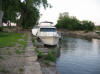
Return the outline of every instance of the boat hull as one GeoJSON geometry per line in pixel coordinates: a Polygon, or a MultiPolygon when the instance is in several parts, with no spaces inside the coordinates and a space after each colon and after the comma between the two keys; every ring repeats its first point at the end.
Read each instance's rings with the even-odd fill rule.
{"type": "Polygon", "coordinates": [[[42,36],[40,37],[39,37],[44,44],[49,45],[57,45],[57,44],[59,41],[59,37],[51,36],[42,36]]]}

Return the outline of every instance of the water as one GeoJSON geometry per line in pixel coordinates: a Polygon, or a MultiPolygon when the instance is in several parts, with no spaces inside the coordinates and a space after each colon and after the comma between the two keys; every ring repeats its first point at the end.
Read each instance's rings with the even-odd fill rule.
{"type": "Polygon", "coordinates": [[[55,63],[57,63],[57,67],[61,74],[100,74],[100,40],[96,39],[87,40],[83,39],[75,38],[64,36],[64,39],[62,40],[60,57],[57,58],[57,62],[55,63]]]}

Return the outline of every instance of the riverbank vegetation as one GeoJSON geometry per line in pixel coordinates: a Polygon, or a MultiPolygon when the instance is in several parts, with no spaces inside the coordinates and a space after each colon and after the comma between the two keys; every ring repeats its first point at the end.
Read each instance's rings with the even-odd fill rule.
{"type": "Polygon", "coordinates": [[[68,16],[70,15],[66,12],[62,13],[61,13],[57,22],[56,27],[60,29],[74,30],[79,30],[92,31],[95,29],[95,26],[93,22],[85,20],[81,21],[79,20],[74,16],[68,16]]]}

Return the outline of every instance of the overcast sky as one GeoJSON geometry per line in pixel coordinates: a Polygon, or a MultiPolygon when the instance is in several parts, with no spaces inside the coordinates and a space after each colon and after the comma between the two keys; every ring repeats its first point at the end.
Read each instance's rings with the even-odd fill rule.
{"type": "Polygon", "coordinates": [[[96,25],[100,24],[100,0],[48,0],[49,4],[50,2],[53,7],[52,8],[48,8],[45,10],[42,8],[41,7],[40,13],[43,14],[40,19],[40,21],[51,21],[55,23],[56,23],[56,22],[58,18],[60,13],[65,12],[69,12],[70,17],[71,16],[75,16],[80,20],[88,20],[93,21],[96,25]]]}

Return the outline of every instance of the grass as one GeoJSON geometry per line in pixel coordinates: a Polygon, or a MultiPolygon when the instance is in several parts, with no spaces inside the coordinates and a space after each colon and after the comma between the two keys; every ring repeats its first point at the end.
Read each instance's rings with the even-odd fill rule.
{"type": "MultiPolygon", "coordinates": [[[[23,49],[21,50],[25,50],[25,49],[27,45],[27,35],[24,35],[23,40],[24,41],[18,41],[19,44],[22,45],[23,49]]],[[[19,47],[21,47],[20,45],[19,47]]]]}
{"type": "Polygon", "coordinates": [[[39,51],[37,47],[34,48],[35,52],[39,53],[39,51]]]}
{"type": "Polygon", "coordinates": [[[1,72],[5,74],[10,72],[4,68],[3,67],[0,71],[1,72]]]}
{"type": "Polygon", "coordinates": [[[25,70],[22,68],[20,68],[19,71],[22,72],[25,70]]]}
{"type": "MultiPolygon", "coordinates": [[[[0,48],[4,47],[8,47],[15,46],[13,45],[19,44],[18,48],[21,50],[15,50],[15,53],[18,54],[25,53],[25,49],[27,45],[27,35],[26,34],[18,33],[13,33],[9,32],[11,33],[5,32],[0,32],[0,48]],[[21,40],[20,41],[20,39],[21,39],[21,40]]],[[[10,51],[8,51],[8,55],[12,55],[10,51]]]]}
{"type": "Polygon", "coordinates": [[[19,41],[17,40],[21,38],[23,34],[19,33],[13,33],[9,32],[11,33],[5,32],[0,32],[0,48],[3,47],[8,47],[6,46],[10,47],[15,45],[16,43],[17,42],[19,41]]]}
{"type": "Polygon", "coordinates": [[[46,56],[45,60],[51,61],[54,62],[56,61],[56,57],[55,56],[54,51],[52,51],[48,52],[48,54],[46,56]]]}
{"type": "Polygon", "coordinates": [[[45,64],[48,66],[50,66],[50,61],[49,60],[45,60],[45,64]]]}
{"type": "Polygon", "coordinates": [[[17,54],[21,54],[26,52],[23,50],[17,50],[19,49],[15,50],[16,55],[17,54]]]}
{"type": "Polygon", "coordinates": [[[0,59],[4,59],[4,57],[2,56],[0,56],[0,59]]]}
{"type": "Polygon", "coordinates": [[[22,53],[18,50],[15,50],[16,55],[17,54],[21,54],[22,53]]]}
{"type": "Polygon", "coordinates": [[[42,52],[38,52],[38,58],[42,58],[43,57],[43,53],[42,52]]]}
{"type": "Polygon", "coordinates": [[[9,50],[8,53],[9,56],[12,55],[12,54],[9,50]]]}
{"type": "Polygon", "coordinates": [[[36,42],[35,41],[33,37],[32,38],[32,43],[36,42]]]}

